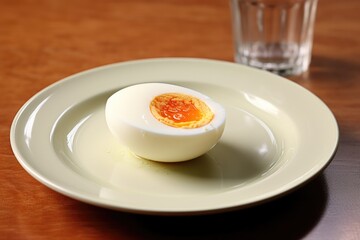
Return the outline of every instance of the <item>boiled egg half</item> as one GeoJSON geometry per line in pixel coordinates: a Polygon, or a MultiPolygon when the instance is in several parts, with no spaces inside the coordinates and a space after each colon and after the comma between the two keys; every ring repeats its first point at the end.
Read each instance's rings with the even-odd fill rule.
{"type": "Polygon", "coordinates": [[[177,162],[189,160],[197,157],[205,153],[215,146],[219,140],[224,130],[225,124],[225,111],[223,107],[208,97],[196,91],[183,87],[175,85],[160,83],[145,83],[124,88],[113,94],[107,101],[105,109],[105,115],[107,124],[111,132],[119,141],[123,145],[127,146],[129,150],[139,157],[151,160],[163,162],[177,162]]]}

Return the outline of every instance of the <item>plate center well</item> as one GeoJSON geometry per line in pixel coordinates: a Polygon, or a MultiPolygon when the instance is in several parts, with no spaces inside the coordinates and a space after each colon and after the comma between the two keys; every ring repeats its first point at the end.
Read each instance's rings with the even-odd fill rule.
{"type": "Polygon", "coordinates": [[[172,196],[194,194],[211,194],[230,190],[248,185],[262,179],[272,171],[281,157],[282,151],[281,141],[277,140],[270,127],[255,116],[239,108],[223,104],[227,113],[227,120],[224,133],[219,143],[205,155],[186,162],[176,163],[160,163],[139,158],[135,156],[124,147],[119,144],[109,131],[106,124],[104,110],[106,100],[110,94],[103,94],[88,100],[72,108],[59,120],[53,135],[53,145],[58,155],[78,172],[110,188],[122,190],[140,192],[144,194],[155,194],[172,196]]]}

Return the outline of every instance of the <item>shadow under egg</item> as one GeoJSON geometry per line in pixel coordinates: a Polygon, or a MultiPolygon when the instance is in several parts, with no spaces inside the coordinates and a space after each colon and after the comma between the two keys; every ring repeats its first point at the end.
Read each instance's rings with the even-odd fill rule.
{"type": "Polygon", "coordinates": [[[143,159],[139,161],[148,161],[148,166],[152,165],[155,169],[161,169],[161,173],[165,171],[170,175],[173,176],[182,181],[183,184],[187,182],[192,185],[192,188],[204,189],[216,191],[222,191],[241,186],[267,175],[267,172],[272,169],[277,160],[275,156],[273,158],[261,155],[258,151],[253,151],[250,149],[242,149],[220,141],[214,148],[207,153],[197,158],[188,161],[172,163],[162,163],[143,159]]]}

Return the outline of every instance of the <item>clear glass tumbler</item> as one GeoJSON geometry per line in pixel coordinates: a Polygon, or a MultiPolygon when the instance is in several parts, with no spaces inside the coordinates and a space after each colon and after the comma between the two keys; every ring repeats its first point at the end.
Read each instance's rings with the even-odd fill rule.
{"type": "Polygon", "coordinates": [[[232,18],[235,52],[235,61],[239,63],[267,70],[282,75],[299,74],[307,70],[310,64],[313,38],[314,26],[317,4],[317,0],[231,0],[232,18]]]}

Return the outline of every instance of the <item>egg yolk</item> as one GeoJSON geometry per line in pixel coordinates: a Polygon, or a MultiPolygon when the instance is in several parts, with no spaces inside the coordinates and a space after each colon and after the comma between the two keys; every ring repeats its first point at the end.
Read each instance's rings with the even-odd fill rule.
{"type": "Polygon", "coordinates": [[[156,119],[161,122],[165,124],[173,127],[182,128],[196,128],[201,127],[209,123],[213,118],[214,114],[206,104],[198,98],[184,94],[176,93],[165,93],[157,96],[152,100],[150,104],[150,108],[151,112],[156,119]]]}

